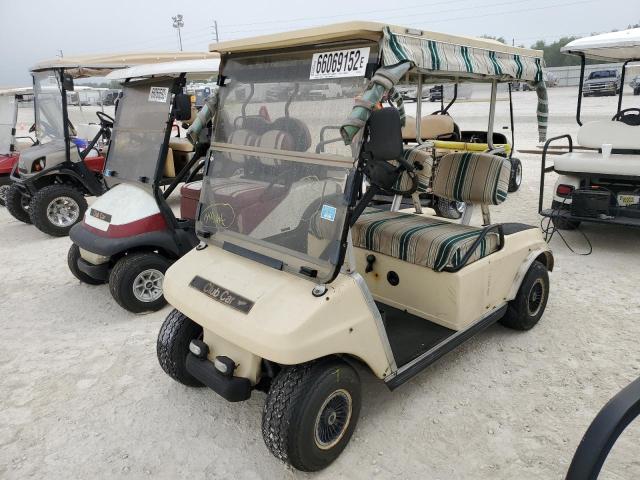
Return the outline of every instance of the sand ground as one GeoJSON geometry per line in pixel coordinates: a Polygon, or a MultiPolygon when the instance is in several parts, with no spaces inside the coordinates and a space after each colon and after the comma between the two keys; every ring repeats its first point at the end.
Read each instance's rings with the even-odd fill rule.
{"type": "MultiPolygon", "coordinates": [[[[52,238],[11,218],[5,209],[0,209],[0,327],[0,478],[113,478],[268,479],[291,478],[347,479],[391,478],[398,479],[561,479],[589,422],[610,396],[640,375],[640,301],[636,292],[640,277],[640,231],[608,226],[585,225],[583,230],[594,245],[590,256],[573,255],[557,238],[552,241],[556,262],[547,311],[536,329],[520,334],[495,325],[393,392],[363,372],[363,411],[352,442],[334,464],[319,474],[309,475],[291,470],[272,457],[261,440],[260,425],[264,394],[256,393],[244,404],[229,404],[207,389],[189,389],[169,379],[158,366],[155,351],[156,334],[169,309],[139,317],[123,311],[111,298],[107,287],[81,285],[66,268],[69,238],[52,238]]],[[[494,220],[538,224],[537,203],[540,157],[522,154],[525,181],[521,189],[493,211],[494,220]]],[[[640,478],[640,424],[635,423],[624,433],[605,466],[604,479],[640,478]]],[[[520,147],[535,147],[535,92],[515,92],[517,140],[520,147]]],[[[551,89],[551,135],[577,131],[573,123],[574,89],[551,89]]],[[[480,127],[484,121],[479,104],[460,104],[453,113],[464,128],[480,127]]],[[[589,112],[603,111],[602,119],[614,114],[613,98],[594,98],[587,101],[589,112]]],[[[578,250],[584,247],[581,235],[571,231],[566,236],[578,250]]],[[[630,103],[640,97],[624,97],[630,103]]]]}

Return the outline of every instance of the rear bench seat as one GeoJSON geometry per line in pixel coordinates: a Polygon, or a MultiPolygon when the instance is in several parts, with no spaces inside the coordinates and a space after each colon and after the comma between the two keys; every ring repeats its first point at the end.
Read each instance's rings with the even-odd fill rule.
{"type": "MultiPolygon", "coordinates": [[[[433,140],[443,138],[453,139],[455,132],[455,126],[453,118],[448,115],[437,115],[427,115],[421,118],[421,124],[420,133],[423,140],[433,140]]],[[[407,115],[405,125],[402,129],[402,135],[404,141],[411,142],[415,142],[417,137],[416,126],[416,118],[407,115]]]]}
{"type": "MultiPolygon", "coordinates": [[[[449,268],[457,268],[468,253],[473,249],[465,263],[467,265],[496,251],[500,248],[499,236],[495,233],[488,233],[480,240],[484,229],[445,221],[439,218],[396,212],[377,212],[361,216],[352,228],[352,239],[355,247],[382,254],[439,271],[449,268]]],[[[452,200],[480,204],[486,206],[490,204],[497,205],[506,199],[510,168],[510,162],[502,157],[487,154],[469,153],[457,153],[443,156],[434,175],[434,195],[452,200]]]]}

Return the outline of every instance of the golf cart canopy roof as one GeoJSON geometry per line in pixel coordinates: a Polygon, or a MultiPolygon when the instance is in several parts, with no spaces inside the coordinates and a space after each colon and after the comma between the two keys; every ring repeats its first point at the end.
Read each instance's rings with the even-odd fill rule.
{"type": "Polygon", "coordinates": [[[218,54],[211,54],[210,58],[158,63],[147,65],[139,65],[124,69],[116,70],[107,75],[106,79],[113,80],[122,80],[130,78],[155,77],[175,77],[185,73],[189,74],[189,78],[209,78],[218,71],[220,62],[218,54]]]}
{"type": "Polygon", "coordinates": [[[0,95],[5,96],[10,96],[29,95],[33,94],[33,87],[17,87],[15,88],[8,88],[0,89],[0,95]]]}
{"type": "Polygon", "coordinates": [[[65,72],[71,74],[74,78],[78,78],[100,76],[104,76],[114,70],[144,64],[149,64],[185,60],[215,58],[216,56],[210,53],[202,52],[150,52],[148,53],[130,53],[76,56],[44,61],[37,64],[30,69],[33,72],[56,69],[65,69],[65,72]]]}
{"type": "Polygon", "coordinates": [[[543,63],[541,51],[509,46],[495,40],[453,35],[373,22],[347,22],[327,26],[210,44],[210,50],[223,54],[281,49],[289,47],[312,46],[320,44],[351,40],[367,40],[375,42],[381,42],[383,66],[390,66],[406,61],[412,62],[413,71],[441,78],[448,77],[456,81],[464,79],[488,79],[507,82],[515,80],[537,82],[541,79],[543,63]]]}
{"type": "Polygon", "coordinates": [[[602,34],[578,39],[571,42],[561,49],[563,53],[583,55],[587,58],[615,61],[640,60],[640,28],[634,28],[621,31],[602,34]]]}

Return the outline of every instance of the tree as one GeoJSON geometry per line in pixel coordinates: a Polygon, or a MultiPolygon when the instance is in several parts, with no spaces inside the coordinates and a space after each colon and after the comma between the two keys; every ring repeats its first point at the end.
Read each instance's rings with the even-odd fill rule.
{"type": "Polygon", "coordinates": [[[498,41],[499,42],[505,44],[507,43],[504,37],[497,37],[485,34],[484,34],[480,36],[482,37],[481,38],[489,39],[498,41]]]}

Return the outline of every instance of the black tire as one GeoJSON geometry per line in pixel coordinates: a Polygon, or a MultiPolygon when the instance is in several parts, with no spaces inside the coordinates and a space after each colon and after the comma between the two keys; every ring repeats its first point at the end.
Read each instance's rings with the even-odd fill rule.
{"type": "Polygon", "coordinates": [[[464,213],[465,208],[464,203],[460,202],[453,201],[443,198],[438,197],[434,197],[433,204],[433,208],[438,216],[445,218],[454,219],[458,219],[462,217],[464,213]]]}
{"type": "Polygon", "coordinates": [[[73,186],[60,184],[56,184],[47,186],[38,191],[31,199],[29,207],[29,212],[32,223],[41,231],[53,236],[67,236],[70,230],[74,225],[82,220],[87,207],[87,203],[83,193],[73,186]],[[55,223],[49,216],[49,210],[53,202],[59,202],[62,210],[66,209],[66,213],[58,215],[59,223],[55,223]]]}
{"type": "Polygon", "coordinates": [[[102,280],[94,278],[81,271],[78,267],[78,261],[80,257],[80,250],[78,246],[73,242],[68,252],[67,261],[69,269],[74,276],[79,280],[84,283],[91,285],[100,285],[106,283],[102,280]]]}
{"type": "Polygon", "coordinates": [[[13,217],[22,222],[29,224],[31,223],[29,212],[29,198],[23,195],[22,191],[14,184],[11,184],[6,194],[6,208],[13,217]]]}
{"type": "Polygon", "coordinates": [[[521,161],[517,158],[510,158],[511,166],[511,173],[509,183],[508,192],[511,193],[518,191],[521,185],[522,181],[522,165],[521,161]]]}
{"type": "Polygon", "coordinates": [[[548,272],[546,266],[540,262],[536,260],[532,264],[526,274],[515,298],[509,303],[506,315],[499,321],[505,326],[512,329],[525,331],[534,327],[538,322],[542,316],[546,307],[549,294],[549,281],[548,272]]]}
{"type": "Polygon", "coordinates": [[[186,371],[186,358],[189,351],[189,345],[192,340],[201,338],[203,332],[202,327],[194,322],[176,309],[174,309],[168,315],[162,325],[158,335],[156,348],[158,360],[162,368],[171,378],[184,385],[197,387],[204,385],[186,371]]]}
{"type": "MultiPolygon", "coordinates": [[[[580,221],[569,220],[562,218],[557,217],[553,217],[552,221],[555,227],[560,230],[574,230],[579,227],[580,221]]],[[[568,210],[568,206],[558,201],[553,200],[552,203],[552,210],[568,210]]]]}
{"type": "Polygon", "coordinates": [[[359,375],[349,364],[337,358],[333,358],[283,368],[276,377],[271,386],[263,409],[262,432],[265,443],[274,456],[302,471],[317,471],[326,467],[336,459],[347,445],[356,426],[361,406],[361,390],[359,375]],[[338,431],[330,431],[338,425],[338,431]]]}
{"type": "Polygon", "coordinates": [[[6,196],[8,191],[10,187],[10,185],[6,184],[4,185],[0,185],[0,206],[6,206],[6,196]]]}
{"type": "Polygon", "coordinates": [[[169,259],[159,254],[146,252],[126,255],[117,261],[110,273],[109,280],[110,291],[113,297],[120,306],[133,313],[139,313],[157,311],[166,305],[166,301],[162,293],[162,282],[164,274],[171,263],[169,259]],[[144,278],[138,276],[143,274],[148,271],[147,275],[151,275],[159,280],[149,280],[147,284],[150,291],[145,301],[145,292],[134,293],[136,279],[142,282],[144,278]]]}

